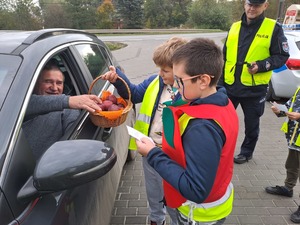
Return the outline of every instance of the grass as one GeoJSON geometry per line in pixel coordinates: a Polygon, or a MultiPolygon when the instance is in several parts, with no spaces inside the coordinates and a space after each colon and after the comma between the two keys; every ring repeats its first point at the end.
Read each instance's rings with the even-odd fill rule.
{"type": "Polygon", "coordinates": [[[127,46],[128,45],[123,43],[117,42],[111,42],[105,41],[107,42],[104,42],[111,51],[117,50],[123,48],[127,46]]]}

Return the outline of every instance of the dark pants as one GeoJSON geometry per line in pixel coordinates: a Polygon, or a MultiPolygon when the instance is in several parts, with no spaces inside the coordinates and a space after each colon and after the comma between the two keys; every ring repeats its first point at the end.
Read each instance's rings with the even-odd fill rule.
{"type": "Polygon", "coordinates": [[[265,97],[257,97],[241,98],[230,96],[229,97],[233,104],[236,109],[240,103],[244,115],[245,133],[245,137],[240,150],[240,154],[245,156],[248,157],[252,156],[258,139],[260,128],[259,129],[260,121],[260,117],[263,115],[265,106],[265,97]]]}
{"type": "Polygon", "coordinates": [[[298,179],[299,179],[300,173],[299,175],[300,157],[300,152],[295,150],[289,150],[288,156],[286,160],[285,166],[287,175],[285,181],[285,186],[289,188],[289,189],[293,189],[296,184],[298,179]]]}

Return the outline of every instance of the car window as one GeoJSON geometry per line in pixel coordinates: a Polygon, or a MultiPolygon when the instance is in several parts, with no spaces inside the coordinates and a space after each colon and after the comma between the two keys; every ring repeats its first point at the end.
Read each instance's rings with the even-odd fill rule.
{"type": "Polygon", "coordinates": [[[110,64],[109,59],[105,51],[100,49],[100,46],[96,45],[83,44],[79,45],[76,45],[76,47],[84,61],[88,68],[91,74],[94,79],[100,75],[108,71],[108,68],[110,64]]]}
{"type": "MultiPolygon", "coordinates": [[[[106,53],[105,49],[100,46],[93,44],[80,44],[75,46],[78,51],[91,74],[93,79],[94,79],[108,71],[111,64],[110,60],[107,54],[106,53]]],[[[94,85],[94,86],[97,90],[101,90],[105,84],[107,82],[103,80],[98,80],[94,85]]]]}
{"type": "Polygon", "coordinates": [[[9,88],[21,63],[21,58],[16,56],[2,55],[0,55],[0,109],[1,109],[3,102],[7,94],[9,88]]]}

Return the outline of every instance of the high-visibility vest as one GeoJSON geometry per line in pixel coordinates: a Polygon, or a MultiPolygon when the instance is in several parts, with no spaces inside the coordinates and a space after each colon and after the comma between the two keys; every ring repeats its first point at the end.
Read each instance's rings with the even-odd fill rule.
{"type": "MultiPolygon", "coordinates": [[[[136,122],[134,126],[134,128],[147,136],[149,131],[152,113],[154,109],[154,107],[159,91],[159,76],[157,76],[149,85],[146,90],[144,96],[136,122]]],[[[132,150],[137,150],[137,148],[136,143],[134,138],[130,138],[129,149],[132,150]]]]}
{"type": "MultiPolygon", "coordinates": [[[[265,18],[262,23],[252,42],[245,58],[245,62],[251,63],[256,61],[263,60],[270,57],[270,46],[274,28],[276,24],[276,21],[268,18],[265,18]]],[[[227,37],[226,46],[227,49],[226,54],[226,60],[224,70],[224,82],[230,85],[234,83],[235,79],[234,75],[235,73],[236,65],[239,65],[239,63],[245,63],[243,62],[237,62],[238,56],[238,49],[239,35],[241,27],[241,20],[232,25],[227,37]]],[[[246,86],[267,85],[269,82],[273,71],[261,72],[253,75],[248,72],[247,64],[243,64],[241,76],[241,83],[246,86]]]]}
{"type": "MultiPolygon", "coordinates": [[[[299,127],[298,123],[300,122],[296,122],[296,124],[294,128],[293,135],[292,133],[291,139],[289,143],[289,146],[293,144],[294,145],[298,147],[300,147],[300,136],[299,134],[296,138],[296,141],[292,140],[294,139],[297,132],[298,132],[299,127]]],[[[298,88],[294,94],[291,101],[291,105],[289,109],[288,110],[289,112],[293,112],[293,107],[297,97],[298,93],[300,90],[300,88],[298,88]]],[[[285,133],[288,133],[288,118],[286,118],[286,119],[282,125],[281,130],[282,131],[285,133]]]]}
{"type": "Polygon", "coordinates": [[[189,120],[194,118],[213,119],[222,129],[226,137],[226,141],[223,147],[221,154],[219,166],[217,172],[215,181],[210,193],[203,203],[199,204],[189,201],[184,197],[172,186],[164,180],[164,192],[167,206],[178,209],[183,215],[196,221],[206,222],[219,220],[229,215],[232,210],[233,204],[233,195],[234,193],[231,181],[233,172],[233,158],[238,132],[238,118],[235,110],[231,102],[226,106],[219,106],[207,104],[191,106],[186,105],[174,107],[170,106],[163,109],[163,145],[162,150],[172,159],[186,169],[186,160],[181,137],[188,124],[189,120]]]}

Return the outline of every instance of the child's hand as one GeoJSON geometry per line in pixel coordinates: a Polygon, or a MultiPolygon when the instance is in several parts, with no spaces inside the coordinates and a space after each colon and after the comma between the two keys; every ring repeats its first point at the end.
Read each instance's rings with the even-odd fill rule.
{"type": "Polygon", "coordinates": [[[296,112],[286,112],[287,117],[291,120],[299,120],[300,118],[300,113],[296,112]]]}
{"type": "Polygon", "coordinates": [[[110,66],[109,69],[110,71],[107,72],[101,76],[101,79],[106,80],[107,80],[111,83],[115,83],[118,77],[118,74],[116,72],[116,68],[114,66],[110,66]]]}
{"type": "Polygon", "coordinates": [[[142,141],[136,140],[136,142],[138,150],[139,153],[144,156],[147,156],[150,151],[155,147],[155,144],[149,139],[145,137],[140,140],[142,141]]]}
{"type": "Polygon", "coordinates": [[[275,106],[271,106],[272,111],[276,114],[279,114],[280,112],[280,110],[275,106]]]}

